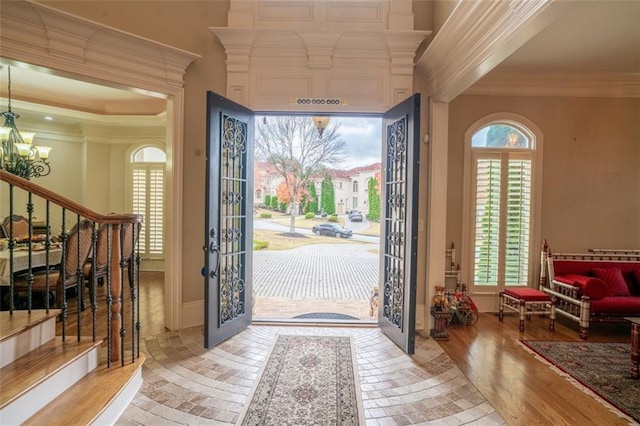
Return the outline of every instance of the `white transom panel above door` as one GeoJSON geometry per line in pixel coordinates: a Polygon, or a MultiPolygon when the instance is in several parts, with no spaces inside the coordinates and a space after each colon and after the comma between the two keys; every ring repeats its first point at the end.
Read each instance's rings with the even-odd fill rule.
{"type": "Polygon", "coordinates": [[[227,97],[254,110],[273,111],[354,112],[382,112],[413,94],[413,70],[416,51],[431,32],[413,30],[412,2],[407,0],[339,1],[289,1],[285,3],[265,0],[252,2],[231,0],[227,27],[211,27],[211,31],[223,46],[227,57],[227,97]],[[340,103],[299,103],[300,98],[311,100],[318,99],[339,99],[340,103]]]}

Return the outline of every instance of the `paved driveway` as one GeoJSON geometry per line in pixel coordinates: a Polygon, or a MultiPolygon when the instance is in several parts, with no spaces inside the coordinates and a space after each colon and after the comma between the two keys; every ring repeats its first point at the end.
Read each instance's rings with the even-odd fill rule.
{"type": "MultiPolygon", "coordinates": [[[[373,243],[377,246],[379,243],[379,237],[375,236],[357,234],[359,230],[368,229],[369,223],[365,221],[361,222],[351,222],[346,219],[345,222],[345,227],[352,230],[354,233],[351,238],[354,240],[373,243]]],[[[269,220],[254,218],[253,225],[254,229],[268,230],[278,232],[289,232],[289,226],[280,224],[269,220]]],[[[312,230],[299,227],[296,227],[296,232],[305,235],[315,235],[310,231],[312,230]]],[[[298,220],[305,220],[303,219],[296,219],[296,224],[298,220]]]]}
{"type": "Polygon", "coordinates": [[[377,244],[313,244],[292,249],[275,251],[261,250],[254,252],[254,261],[253,282],[255,294],[259,296],[298,298],[310,298],[326,300],[345,299],[355,299],[368,300],[372,288],[378,284],[379,268],[379,255],[368,251],[380,248],[377,244]]]}

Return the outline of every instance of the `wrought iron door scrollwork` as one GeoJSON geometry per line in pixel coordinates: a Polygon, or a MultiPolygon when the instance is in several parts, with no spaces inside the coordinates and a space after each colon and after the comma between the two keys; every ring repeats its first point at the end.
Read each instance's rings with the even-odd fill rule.
{"type": "Polygon", "coordinates": [[[403,274],[400,269],[390,268],[387,272],[387,280],[384,285],[384,292],[385,304],[383,308],[383,314],[391,323],[398,327],[402,327],[403,311],[403,303],[404,283],[403,274]]]}
{"type": "Polygon", "coordinates": [[[222,199],[223,199],[223,203],[227,205],[237,205],[241,204],[242,200],[243,200],[242,193],[238,191],[224,191],[222,199]]]}
{"type": "Polygon", "coordinates": [[[388,128],[388,148],[387,146],[388,157],[394,161],[399,162],[404,166],[404,162],[407,145],[406,135],[407,131],[407,122],[406,117],[392,123],[388,128]]]}
{"type": "Polygon", "coordinates": [[[223,241],[228,242],[237,242],[241,240],[243,236],[242,230],[239,228],[228,228],[224,230],[223,231],[223,236],[222,234],[223,241]]]}
{"type": "Polygon", "coordinates": [[[243,154],[246,152],[247,136],[247,127],[246,123],[224,114],[223,115],[222,131],[223,135],[223,148],[226,153],[226,160],[225,165],[229,165],[229,160],[236,160],[243,154]]]}
{"type": "Polygon", "coordinates": [[[390,323],[399,328],[403,327],[404,311],[404,270],[405,266],[404,257],[404,251],[406,228],[404,221],[406,214],[407,162],[407,117],[405,116],[389,124],[386,129],[387,133],[385,180],[386,201],[385,244],[383,308],[383,315],[390,323]]]}
{"type": "Polygon", "coordinates": [[[244,313],[244,302],[241,296],[244,292],[245,288],[244,280],[239,276],[242,269],[242,264],[232,265],[223,268],[220,289],[220,318],[222,325],[226,322],[230,321],[244,313]]]}

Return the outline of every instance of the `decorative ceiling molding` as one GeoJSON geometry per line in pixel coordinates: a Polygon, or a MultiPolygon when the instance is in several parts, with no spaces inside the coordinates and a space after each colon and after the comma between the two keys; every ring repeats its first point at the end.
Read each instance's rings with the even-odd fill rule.
{"type": "Polygon", "coordinates": [[[426,78],[427,90],[435,101],[449,102],[467,89],[562,14],[565,9],[564,1],[558,0],[497,1],[461,0],[416,64],[416,69],[426,78]]]}
{"type": "Polygon", "coordinates": [[[381,112],[412,94],[415,52],[431,32],[413,30],[412,0],[262,0],[258,1],[230,0],[228,27],[215,27],[209,28],[225,49],[227,69],[227,97],[255,110],[266,111],[291,110],[290,100],[298,98],[330,98],[349,99],[349,104],[295,105],[297,111],[332,112],[381,112]]]}
{"type": "Polygon", "coordinates": [[[493,95],[516,96],[553,96],[576,97],[640,97],[640,73],[595,73],[589,74],[567,73],[551,73],[545,74],[510,71],[506,72],[497,69],[477,82],[462,94],[467,95],[493,95]]]}
{"type": "Polygon", "coordinates": [[[188,65],[201,56],[196,54],[172,47],[71,15],[30,0],[3,2],[0,12],[0,38],[1,54],[3,58],[49,68],[70,75],[85,75],[103,82],[114,82],[156,93],[169,94],[182,89],[184,83],[183,76],[188,65]]]}

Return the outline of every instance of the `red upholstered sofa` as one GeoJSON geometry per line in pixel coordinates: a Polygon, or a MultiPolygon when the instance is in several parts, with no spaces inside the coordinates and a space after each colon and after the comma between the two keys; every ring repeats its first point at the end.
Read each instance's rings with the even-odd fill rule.
{"type": "Polygon", "coordinates": [[[587,253],[552,253],[545,241],[542,248],[541,263],[540,290],[557,297],[557,314],[571,319],[579,323],[581,338],[586,339],[588,335],[589,324],[593,322],[623,322],[625,317],[640,317],[640,250],[591,250],[587,253]]]}

